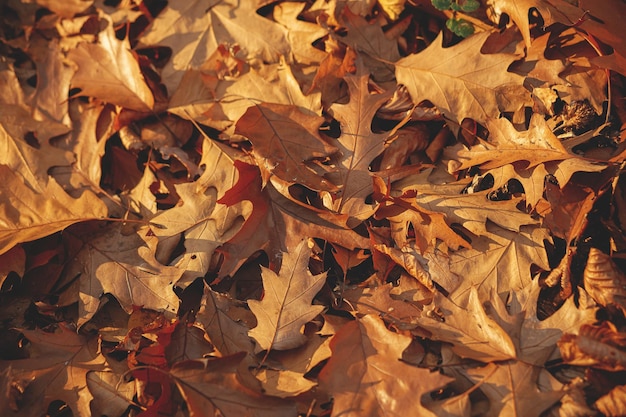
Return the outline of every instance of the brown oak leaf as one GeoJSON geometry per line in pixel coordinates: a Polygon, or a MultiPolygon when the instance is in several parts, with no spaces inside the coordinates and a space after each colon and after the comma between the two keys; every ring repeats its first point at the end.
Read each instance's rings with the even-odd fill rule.
{"type": "Polygon", "coordinates": [[[410,344],[412,338],[388,330],[381,319],[373,315],[366,315],[361,319],[353,321],[343,326],[331,341],[332,356],[322,370],[319,377],[321,387],[334,397],[332,416],[399,416],[404,415],[435,416],[421,404],[420,397],[424,394],[443,387],[451,379],[441,374],[422,368],[418,368],[401,361],[402,353],[410,344]]]}
{"type": "Polygon", "coordinates": [[[326,308],[320,305],[311,305],[314,297],[324,284],[326,279],[326,273],[312,275],[308,269],[308,265],[311,251],[308,240],[303,240],[290,252],[283,254],[282,263],[278,274],[267,268],[262,267],[262,274],[264,293],[262,301],[252,300],[248,301],[249,307],[257,318],[257,326],[249,331],[249,335],[257,342],[256,352],[264,350],[287,350],[300,346],[306,342],[306,337],[301,331],[302,326],[314,318],[326,308]]]}

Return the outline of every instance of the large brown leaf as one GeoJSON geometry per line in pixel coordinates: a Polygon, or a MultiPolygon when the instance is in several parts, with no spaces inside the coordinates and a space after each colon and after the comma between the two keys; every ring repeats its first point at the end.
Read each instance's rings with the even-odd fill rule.
{"type": "Polygon", "coordinates": [[[303,240],[291,252],[283,254],[281,267],[278,274],[267,268],[262,267],[262,275],[264,290],[264,295],[262,301],[252,300],[248,301],[249,307],[257,318],[257,326],[250,330],[249,334],[257,343],[256,351],[269,350],[286,350],[300,346],[307,340],[300,328],[323,311],[326,307],[319,305],[311,305],[314,297],[324,284],[326,279],[326,273],[312,275],[308,269],[308,265],[311,251],[308,240],[303,240]]]}
{"type": "Polygon", "coordinates": [[[76,66],[76,72],[72,79],[71,86],[81,88],[81,95],[99,98],[104,101],[137,111],[150,111],[154,105],[154,97],[141,72],[137,61],[130,49],[128,39],[122,40],[117,39],[112,23],[108,18],[103,18],[108,22],[108,26],[98,34],[98,43],[83,42],[68,53],[68,57],[76,66]]]}
{"type": "Polygon", "coordinates": [[[520,85],[523,80],[521,76],[508,72],[507,67],[519,57],[512,54],[481,54],[480,49],[490,32],[482,32],[468,38],[449,48],[442,48],[443,35],[439,35],[428,48],[419,53],[408,56],[396,62],[396,75],[398,82],[405,85],[415,103],[427,100],[431,101],[445,116],[459,125],[464,118],[470,118],[479,123],[483,123],[490,118],[498,118],[501,112],[507,110],[503,103],[499,103],[499,98],[507,87],[520,85]]]}
{"type": "Polygon", "coordinates": [[[264,189],[258,167],[235,160],[235,166],[240,174],[236,186],[229,190],[219,202],[230,205],[247,200],[253,203],[253,212],[237,234],[220,248],[225,258],[220,271],[221,277],[234,273],[245,260],[258,250],[265,250],[272,261],[293,248],[303,239],[309,236],[326,240],[350,249],[369,247],[368,240],[345,226],[346,217],[310,206],[288,198],[278,192],[270,181],[264,189]]]}
{"type": "Polygon", "coordinates": [[[466,169],[473,166],[479,166],[494,176],[495,188],[504,184],[511,178],[516,178],[521,182],[525,189],[528,204],[534,207],[542,195],[546,175],[551,174],[555,176],[560,186],[565,186],[575,172],[597,172],[605,169],[606,165],[582,158],[576,155],[569,153],[550,129],[541,115],[535,113],[532,118],[528,130],[520,132],[506,119],[488,120],[487,127],[490,132],[489,142],[484,141],[468,149],[458,147],[448,150],[446,156],[454,160],[449,163],[450,172],[466,169]],[[509,164],[513,164],[513,169],[505,169],[509,164]],[[496,171],[495,168],[504,168],[496,171]]]}
{"type": "Polygon", "coordinates": [[[275,175],[284,180],[293,183],[297,182],[315,190],[335,191],[336,187],[323,177],[323,173],[331,170],[320,163],[338,150],[320,137],[318,131],[325,118],[305,113],[295,106],[267,103],[263,103],[258,105],[250,107],[246,112],[237,122],[235,132],[248,138],[253,143],[253,153],[266,182],[270,175],[275,175]],[[319,167],[320,174],[314,171],[313,166],[319,167]]]}
{"type": "Polygon", "coordinates": [[[171,316],[178,310],[179,299],[172,289],[184,271],[176,267],[162,265],[155,259],[154,250],[156,243],[156,238],[150,235],[147,227],[141,228],[136,232],[126,233],[116,224],[103,229],[99,235],[76,236],[82,243],[82,248],[65,274],[71,278],[80,274],[79,317],[78,324],[82,325],[94,316],[100,305],[100,297],[106,293],[112,294],[129,314],[135,306],[142,306],[148,309],[161,310],[171,316]]]}
{"type": "MultiPolygon", "coordinates": [[[[20,402],[20,411],[16,414],[4,408],[3,415],[12,416],[40,416],[45,414],[51,401],[58,400],[64,401],[71,409],[75,415],[91,415],[90,403],[93,398],[91,393],[87,388],[87,372],[92,371],[100,371],[106,368],[106,358],[100,353],[99,339],[95,337],[88,338],[79,334],[62,324],[55,332],[46,332],[40,329],[32,330],[20,330],[30,342],[30,357],[9,363],[2,361],[0,365],[3,369],[10,368],[9,375],[15,387],[26,388],[25,395],[20,402]]],[[[8,391],[2,395],[9,395],[8,391]]]]}
{"type": "Polygon", "coordinates": [[[185,269],[181,284],[187,284],[208,272],[213,254],[216,248],[226,242],[239,231],[245,219],[250,216],[250,204],[242,201],[229,206],[216,202],[236,183],[236,169],[233,162],[239,155],[230,149],[208,139],[203,142],[203,156],[200,164],[206,169],[195,182],[176,185],[176,192],[182,198],[175,207],[161,212],[151,219],[154,234],[159,237],[160,246],[171,248],[182,236],[186,251],[179,259],[175,260],[177,265],[182,265],[185,269]]]}
{"type": "Polygon", "coordinates": [[[372,178],[370,174],[369,166],[376,157],[382,153],[385,148],[385,139],[390,135],[386,133],[374,133],[371,126],[373,118],[380,106],[391,96],[387,93],[380,94],[368,92],[369,75],[361,72],[355,75],[348,75],[344,78],[349,90],[350,100],[347,104],[333,104],[330,109],[333,115],[340,123],[341,135],[336,142],[342,156],[337,162],[339,171],[335,183],[341,187],[340,195],[333,204],[333,209],[339,213],[346,214],[351,217],[350,225],[354,226],[372,215],[375,210],[375,205],[366,203],[365,199],[374,191],[372,178]]]}
{"type": "Polygon", "coordinates": [[[77,199],[71,197],[51,178],[39,193],[26,186],[18,174],[5,165],[0,165],[0,195],[1,206],[0,213],[0,254],[9,250],[17,244],[38,239],[62,230],[73,224],[84,221],[101,219],[107,216],[107,209],[103,202],[92,193],[87,191],[77,199]]]}
{"type": "Polygon", "coordinates": [[[441,374],[425,369],[415,367],[401,361],[402,353],[409,345],[411,341],[409,337],[388,331],[381,319],[373,315],[366,315],[361,319],[351,322],[343,326],[331,341],[332,356],[319,375],[321,388],[334,397],[332,416],[354,417],[359,416],[402,416],[406,415],[425,416],[435,416],[422,406],[420,397],[424,394],[443,387],[451,379],[441,374]]]}
{"type": "Polygon", "coordinates": [[[139,40],[143,46],[157,45],[166,46],[172,49],[173,53],[172,57],[163,70],[162,77],[170,95],[175,92],[186,70],[199,68],[216,50],[220,44],[233,45],[245,45],[247,58],[259,58],[266,62],[276,62],[279,56],[288,54],[289,47],[285,37],[286,29],[256,13],[263,2],[258,0],[242,2],[234,0],[219,1],[211,0],[193,0],[183,4],[171,3],[159,15],[139,40]]]}
{"type": "Polygon", "coordinates": [[[243,385],[237,377],[237,368],[245,354],[241,353],[221,358],[180,362],[174,365],[170,373],[174,380],[187,404],[191,417],[198,417],[210,415],[220,415],[226,417],[292,417],[296,414],[295,405],[290,402],[260,394],[243,385]]]}

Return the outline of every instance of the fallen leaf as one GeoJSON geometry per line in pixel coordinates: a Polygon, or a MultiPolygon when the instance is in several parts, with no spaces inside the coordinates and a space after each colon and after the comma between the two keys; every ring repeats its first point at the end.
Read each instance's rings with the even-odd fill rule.
{"type": "Polygon", "coordinates": [[[371,216],[375,210],[375,205],[366,203],[365,199],[373,192],[373,183],[369,168],[372,161],[384,151],[385,141],[389,134],[372,132],[371,122],[378,109],[390,96],[386,93],[380,94],[370,93],[368,87],[369,75],[360,73],[356,75],[348,75],[344,78],[349,90],[350,100],[347,104],[333,104],[330,109],[333,116],[339,121],[341,134],[337,141],[337,145],[342,155],[337,161],[338,168],[337,179],[333,181],[342,188],[339,197],[334,201],[333,208],[337,213],[348,214],[351,218],[348,224],[354,226],[371,216]]]}
{"type": "MultiPolygon", "coordinates": [[[[29,348],[31,354],[29,358],[10,362],[11,371],[10,376],[15,382],[26,381],[27,390],[21,404],[19,413],[10,415],[23,415],[32,416],[45,414],[50,402],[56,400],[64,401],[76,415],[91,415],[90,403],[93,398],[91,393],[87,388],[87,375],[89,371],[104,371],[107,362],[100,352],[100,344],[97,337],[88,338],[78,334],[64,325],[60,325],[54,332],[45,332],[41,329],[21,331],[31,344],[29,348]]],[[[10,364],[3,361],[2,368],[10,364]]]]}
{"type": "Polygon", "coordinates": [[[396,416],[405,415],[434,416],[421,403],[420,399],[422,395],[443,387],[450,379],[444,375],[422,368],[418,368],[401,361],[402,353],[410,344],[411,338],[387,330],[382,320],[372,315],[365,315],[362,319],[356,320],[343,326],[331,341],[332,356],[320,373],[320,385],[334,397],[332,416],[396,416]]]}
{"type": "Polygon", "coordinates": [[[428,99],[442,112],[444,116],[459,125],[466,118],[470,118],[479,123],[484,123],[491,118],[497,118],[506,108],[498,99],[501,90],[507,86],[522,83],[520,76],[506,71],[510,64],[517,59],[516,55],[503,53],[495,54],[481,54],[480,49],[490,32],[483,32],[474,35],[449,48],[442,48],[443,37],[441,33],[423,52],[410,55],[396,62],[396,75],[398,82],[406,86],[415,104],[428,99]],[[438,86],[433,90],[432,85],[438,86]]]}
{"type": "Polygon", "coordinates": [[[162,265],[156,261],[154,253],[157,238],[147,236],[149,230],[145,227],[129,234],[123,232],[118,225],[105,227],[98,235],[75,236],[82,244],[82,248],[66,273],[67,276],[74,277],[80,274],[79,314],[78,325],[82,325],[94,316],[100,305],[100,297],[106,293],[113,295],[127,312],[131,312],[134,306],[142,306],[147,309],[162,310],[171,316],[177,311],[179,300],[172,289],[184,271],[176,267],[162,265]]]}
{"type": "Polygon", "coordinates": [[[117,39],[109,17],[102,15],[102,19],[108,23],[106,29],[99,33],[97,43],[81,43],[68,53],[68,57],[76,66],[76,72],[72,78],[71,86],[81,88],[80,94],[92,97],[133,110],[142,111],[150,111],[154,106],[154,97],[141,72],[137,60],[131,51],[127,39],[121,40],[117,39]]]}
{"type": "Polygon", "coordinates": [[[307,240],[303,240],[292,252],[283,254],[280,270],[278,274],[267,268],[262,267],[262,275],[264,290],[264,295],[262,301],[252,300],[248,301],[249,307],[256,317],[258,322],[256,327],[250,330],[249,334],[257,343],[256,353],[263,350],[286,350],[300,346],[307,340],[300,328],[324,311],[325,307],[320,305],[311,305],[314,297],[324,284],[326,279],[326,273],[312,275],[308,269],[311,248],[307,240]]]}
{"type": "Polygon", "coordinates": [[[75,199],[69,196],[53,179],[49,180],[41,192],[36,192],[22,182],[18,174],[5,165],[0,165],[0,176],[3,180],[0,185],[0,196],[2,196],[3,206],[0,224],[0,254],[5,253],[18,243],[32,241],[62,230],[73,224],[85,221],[102,219],[107,216],[107,210],[103,202],[92,193],[87,191],[79,198],[75,199]]]}
{"type": "Polygon", "coordinates": [[[237,368],[245,353],[241,353],[221,358],[179,362],[172,367],[170,374],[187,404],[191,417],[196,417],[219,414],[228,417],[248,416],[253,417],[292,417],[296,414],[295,405],[290,402],[260,394],[243,385],[237,378],[237,368]]]}
{"type": "Polygon", "coordinates": [[[183,5],[169,4],[156,18],[140,39],[140,45],[145,46],[158,45],[170,47],[173,52],[172,57],[163,70],[161,75],[170,95],[175,94],[185,70],[199,68],[213,53],[220,43],[245,45],[248,59],[258,58],[268,62],[276,62],[279,56],[288,54],[289,46],[285,38],[286,29],[256,13],[262,2],[257,0],[242,3],[232,0],[216,2],[212,0],[194,0],[183,5]]]}
{"type": "Polygon", "coordinates": [[[267,104],[251,106],[242,117],[237,121],[235,133],[243,135],[253,143],[253,154],[263,175],[265,184],[271,175],[275,175],[288,182],[299,183],[315,190],[335,191],[336,187],[324,178],[324,173],[331,170],[320,163],[338,150],[320,137],[318,131],[324,120],[322,117],[305,113],[293,105],[267,104]],[[316,173],[313,167],[318,167],[321,173],[316,173]]]}
{"type": "Polygon", "coordinates": [[[541,386],[540,377],[548,378],[557,386],[558,382],[542,367],[533,366],[520,361],[516,361],[512,363],[491,363],[482,368],[471,369],[467,371],[467,375],[475,382],[480,384],[480,390],[489,398],[490,406],[487,416],[524,416],[539,415],[557,402],[565,394],[565,390],[549,390],[541,386]]]}

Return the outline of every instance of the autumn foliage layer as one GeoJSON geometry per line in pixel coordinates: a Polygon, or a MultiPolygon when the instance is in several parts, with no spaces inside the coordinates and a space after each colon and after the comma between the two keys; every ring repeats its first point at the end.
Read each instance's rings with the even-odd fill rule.
{"type": "Polygon", "coordinates": [[[226,417],[339,416],[615,416],[626,415],[626,136],[624,2],[619,0],[457,0],[275,0],[5,0],[0,3],[0,408],[1,416],[222,416],[226,417]]]}

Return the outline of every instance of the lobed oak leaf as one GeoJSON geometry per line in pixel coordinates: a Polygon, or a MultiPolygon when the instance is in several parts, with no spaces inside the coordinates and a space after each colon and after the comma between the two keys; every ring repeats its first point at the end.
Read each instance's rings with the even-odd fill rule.
{"type": "Polygon", "coordinates": [[[260,394],[243,385],[237,377],[237,372],[239,364],[246,354],[244,352],[222,358],[188,361],[176,363],[171,369],[170,374],[187,404],[190,416],[195,417],[210,415],[220,415],[226,417],[293,417],[296,413],[295,405],[291,402],[260,394]]]}
{"type": "Polygon", "coordinates": [[[5,253],[19,243],[35,240],[62,230],[73,224],[85,221],[103,219],[107,214],[107,209],[103,202],[92,193],[87,191],[78,198],[72,198],[51,178],[40,192],[36,192],[26,185],[18,174],[6,165],[0,165],[0,176],[3,180],[0,184],[0,199],[2,203],[0,211],[0,254],[5,253]]]}
{"type": "Polygon", "coordinates": [[[450,272],[460,277],[465,277],[454,287],[445,287],[450,293],[450,298],[458,302],[465,300],[471,290],[476,289],[481,300],[486,300],[490,298],[492,289],[497,294],[509,293],[511,291],[521,291],[531,283],[533,266],[543,270],[549,270],[550,268],[543,241],[550,241],[550,235],[547,229],[534,226],[523,226],[516,232],[504,229],[489,223],[486,226],[486,233],[481,236],[472,239],[472,248],[455,251],[449,254],[449,264],[450,272]]]}
{"type": "Polygon", "coordinates": [[[372,74],[372,77],[378,82],[392,81],[394,77],[393,63],[400,58],[397,41],[386,36],[378,20],[374,19],[370,22],[358,14],[352,12],[349,7],[345,7],[342,11],[340,18],[341,22],[347,30],[347,34],[338,38],[340,41],[348,45],[354,50],[362,54],[362,58],[372,74]]]}
{"type": "Polygon", "coordinates": [[[423,368],[418,368],[401,361],[403,351],[409,346],[412,338],[388,330],[381,319],[373,315],[366,315],[361,319],[355,320],[343,326],[332,339],[330,345],[333,354],[320,373],[319,379],[321,388],[328,392],[334,399],[331,416],[399,416],[406,415],[435,416],[420,403],[422,395],[442,387],[451,379],[443,375],[423,368]]]}
{"type": "Polygon", "coordinates": [[[74,236],[82,243],[82,247],[65,274],[71,278],[80,274],[79,315],[78,322],[79,326],[90,320],[99,308],[101,296],[106,293],[113,295],[127,312],[131,312],[134,306],[140,306],[154,310],[163,310],[167,315],[172,315],[177,311],[179,300],[172,289],[184,271],[176,267],[162,265],[155,259],[154,250],[156,238],[148,236],[147,227],[127,234],[117,225],[104,228],[98,235],[74,236]]]}
{"type": "Polygon", "coordinates": [[[431,332],[433,340],[445,341],[452,344],[452,350],[461,357],[487,362],[513,359],[517,357],[516,346],[510,335],[491,317],[486,312],[476,288],[472,287],[467,298],[463,304],[457,304],[437,291],[431,305],[425,308],[426,312],[419,322],[419,326],[431,332]]]}
{"type": "Polygon", "coordinates": [[[302,345],[307,339],[300,329],[324,310],[325,306],[311,305],[314,297],[324,284],[326,279],[326,273],[312,275],[308,269],[308,265],[311,251],[308,240],[302,240],[292,251],[284,254],[280,270],[278,274],[267,268],[262,267],[262,274],[264,293],[262,301],[252,300],[248,301],[249,308],[257,318],[257,326],[249,331],[249,336],[255,339],[257,345],[256,352],[264,350],[288,350],[302,345]]]}
{"type": "Polygon", "coordinates": [[[106,366],[106,360],[100,352],[100,344],[98,338],[94,337],[89,338],[78,334],[64,325],[60,325],[54,332],[45,332],[39,329],[33,330],[20,330],[31,343],[29,349],[31,353],[28,359],[15,360],[8,363],[0,360],[0,367],[11,366],[9,376],[14,382],[26,381],[26,389],[18,412],[14,413],[8,410],[2,410],[10,416],[37,416],[44,415],[51,401],[58,400],[64,401],[76,415],[91,415],[90,408],[90,403],[93,398],[91,393],[87,388],[87,374],[91,371],[103,371],[106,366]]]}
{"type": "Polygon", "coordinates": [[[330,338],[311,333],[307,335],[307,341],[303,346],[287,351],[274,351],[269,354],[263,366],[255,376],[260,382],[266,394],[281,398],[287,398],[302,394],[316,387],[317,383],[305,377],[304,375],[332,355],[329,346],[330,338]]]}
{"type": "Polygon", "coordinates": [[[133,403],[133,399],[136,393],[134,381],[129,382],[125,381],[123,375],[109,371],[89,371],[86,376],[86,380],[87,386],[93,397],[91,405],[91,415],[104,415],[111,416],[123,414],[133,403]]]}
{"type": "Polygon", "coordinates": [[[94,0],[73,0],[65,1],[61,2],[53,0],[34,0],[37,4],[48,9],[63,18],[70,19],[76,15],[81,13],[85,11],[94,3],[94,0]]]}
{"type": "Polygon", "coordinates": [[[295,2],[286,2],[275,5],[273,12],[273,18],[287,29],[286,36],[291,48],[291,52],[297,62],[309,65],[314,65],[320,62],[326,55],[324,52],[313,46],[315,42],[327,35],[328,31],[317,24],[301,19],[300,15],[307,5],[295,2]]]}
{"type": "Polygon", "coordinates": [[[220,270],[220,277],[232,274],[243,262],[260,249],[265,250],[273,263],[281,254],[294,248],[303,238],[310,236],[338,244],[349,249],[369,247],[368,240],[345,226],[346,217],[310,206],[288,198],[278,192],[270,181],[263,189],[259,168],[236,160],[234,166],[238,169],[239,177],[237,184],[217,202],[229,205],[248,200],[253,204],[253,211],[240,230],[232,239],[224,244],[220,249],[225,258],[220,270]]]}
{"type": "Polygon", "coordinates": [[[264,4],[258,0],[242,2],[234,0],[219,1],[209,0],[195,0],[181,4],[170,4],[159,14],[139,40],[141,46],[160,45],[172,48],[173,54],[160,75],[171,96],[178,88],[185,71],[200,68],[215,51],[221,43],[244,46],[247,60],[257,58],[267,62],[276,62],[280,56],[287,56],[289,52],[289,45],[286,40],[286,30],[278,24],[257,14],[257,10],[264,4]]]}
{"type": "Polygon", "coordinates": [[[336,191],[336,187],[323,177],[323,173],[331,170],[318,162],[322,162],[338,150],[323,139],[317,132],[324,120],[321,116],[311,115],[303,112],[297,106],[265,103],[254,106],[250,107],[236,123],[235,133],[246,137],[253,143],[253,154],[262,173],[265,184],[271,175],[275,175],[287,182],[296,182],[315,190],[336,191]],[[315,172],[314,167],[318,167],[321,173],[315,172]]]}
{"type": "Polygon", "coordinates": [[[507,86],[523,84],[523,77],[506,71],[510,64],[519,58],[515,55],[502,53],[494,54],[481,54],[480,49],[489,35],[489,32],[481,32],[470,37],[449,48],[442,48],[443,37],[442,33],[422,52],[405,57],[396,62],[396,77],[399,83],[406,86],[415,104],[428,100],[434,104],[445,117],[460,125],[463,119],[470,118],[479,123],[484,123],[491,118],[497,118],[501,112],[515,109],[507,109],[506,105],[500,102],[499,97],[507,86]]]}
{"type": "Polygon", "coordinates": [[[45,187],[48,180],[48,170],[52,167],[59,165],[68,165],[74,160],[70,153],[51,144],[51,139],[68,133],[70,129],[66,126],[51,120],[39,121],[34,119],[25,109],[15,105],[0,105],[0,140],[3,145],[3,151],[0,157],[0,163],[9,167],[19,175],[28,186],[37,192],[41,192],[45,187]]]}
{"type": "Polygon", "coordinates": [[[548,372],[545,368],[528,364],[520,361],[500,363],[491,363],[482,368],[469,369],[465,373],[471,380],[480,385],[480,389],[489,399],[490,406],[488,411],[485,415],[489,417],[524,416],[538,416],[557,402],[567,392],[562,389],[554,388],[561,386],[548,372]],[[543,379],[548,379],[548,384],[544,383],[543,379]]]}
{"type": "Polygon", "coordinates": [[[344,78],[349,90],[350,100],[347,104],[334,103],[330,109],[331,113],[340,123],[341,134],[336,143],[341,155],[336,162],[338,169],[337,174],[331,177],[337,185],[341,186],[340,194],[333,204],[333,208],[336,212],[350,215],[349,226],[355,226],[372,215],[375,210],[375,205],[366,203],[366,199],[374,190],[369,168],[373,160],[384,151],[388,133],[374,133],[371,126],[372,120],[378,108],[391,97],[389,93],[374,94],[369,92],[369,74],[357,73],[357,75],[348,75],[344,78]]]}
{"type": "Polygon", "coordinates": [[[171,96],[168,110],[182,118],[191,118],[198,122],[232,134],[233,125],[245,112],[250,107],[259,103],[273,103],[297,106],[316,114],[321,114],[321,97],[320,93],[304,94],[298,81],[295,77],[290,66],[282,58],[279,63],[255,66],[235,78],[222,79],[208,75],[202,70],[188,70],[183,77],[178,89],[171,96]]]}
{"type": "Polygon", "coordinates": [[[130,49],[129,41],[117,39],[111,20],[105,15],[101,16],[108,24],[106,28],[98,34],[98,39],[97,43],[82,42],[68,53],[68,57],[76,66],[76,72],[72,78],[71,86],[81,89],[81,95],[99,98],[103,101],[121,106],[128,109],[139,111],[150,111],[154,106],[154,96],[141,73],[138,62],[130,49]]]}
{"type": "Polygon", "coordinates": [[[546,174],[553,174],[561,187],[565,186],[575,172],[598,172],[605,169],[606,165],[582,158],[568,152],[558,139],[552,132],[543,118],[537,112],[532,116],[528,130],[521,132],[517,131],[509,121],[504,118],[486,121],[490,134],[489,142],[482,142],[468,149],[459,148],[449,149],[446,156],[452,160],[447,167],[451,173],[474,166],[479,166],[493,174],[497,184],[503,184],[511,178],[517,178],[524,185],[528,204],[534,208],[543,193],[543,184],[546,174]],[[495,168],[505,167],[513,163],[513,169],[504,169],[496,172],[495,168]]]}
{"type": "Polygon", "coordinates": [[[161,212],[151,219],[151,223],[159,226],[153,228],[153,232],[159,239],[159,247],[167,246],[183,238],[186,251],[175,263],[184,266],[185,271],[180,284],[187,284],[208,272],[213,254],[218,247],[232,238],[240,229],[245,219],[250,216],[251,207],[249,203],[239,201],[229,206],[217,202],[236,181],[236,170],[234,162],[240,155],[227,147],[206,138],[203,143],[202,159],[200,163],[206,169],[195,182],[176,185],[176,191],[181,199],[175,207],[161,212]]]}
{"type": "Polygon", "coordinates": [[[205,286],[202,300],[200,308],[196,316],[197,323],[203,328],[210,341],[221,356],[227,356],[242,352],[253,353],[254,345],[248,336],[248,327],[239,321],[229,315],[229,310],[233,308],[234,301],[224,294],[213,291],[210,287],[205,286]]]}
{"type": "MultiPolygon", "coordinates": [[[[548,317],[542,320],[539,319],[537,306],[541,289],[538,279],[535,279],[521,291],[512,291],[509,295],[509,301],[506,307],[492,303],[494,307],[494,312],[501,320],[508,316],[514,317],[518,315],[522,318],[518,330],[509,330],[517,335],[515,340],[519,354],[518,359],[527,363],[539,366],[543,365],[555,351],[557,342],[565,334],[578,334],[580,329],[596,322],[596,314],[598,309],[593,300],[584,290],[580,289],[577,303],[573,297],[569,297],[558,310],[548,317]]],[[[492,297],[492,300],[500,301],[500,298],[492,297]]]]}
{"type": "Polygon", "coordinates": [[[382,201],[375,214],[375,218],[380,219],[384,218],[390,220],[392,237],[398,247],[403,247],[409,243],[409,236],[411,228],[415,236],[415,245],[422,254],[431,246],[435,245],[438,238],[451,248],[455,250],[461,247],[469,248],[472,246],[449,226],[443,213],[429,211],[413,201],[416,193],[412,191],[405,191],[400,197],[386,196],[390,191],[381,177],[374,177],[375,198],[382,201]]]}
{"type": "MultiPolygon", "coordinates": [[[[519,198],[514,197],[510,200],[494,201],[488,200],[488,191],[465,194],[439,194],[437,186],[433,192],[425,192],[417,195],[415,200],[418,205],[429,211],[444,213],[447,223],[460,225],[472,233],[479,236],[487,234],[487,220],[507,230],[514,231],[519,231],[522,226],[538,224],[540,222],[518,209],[519,198]]],[[[443,192],[448,192],[444,187],[443,192]]]]}

